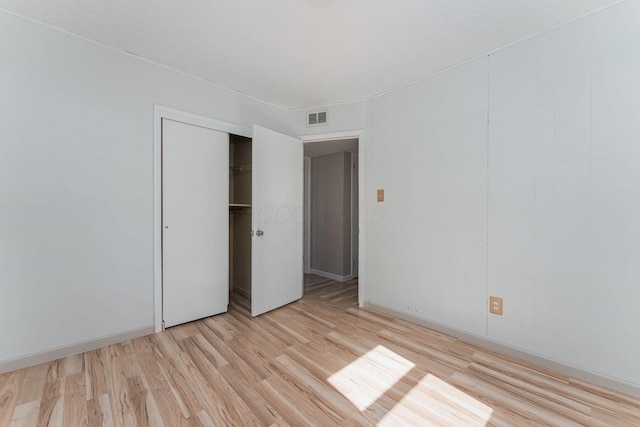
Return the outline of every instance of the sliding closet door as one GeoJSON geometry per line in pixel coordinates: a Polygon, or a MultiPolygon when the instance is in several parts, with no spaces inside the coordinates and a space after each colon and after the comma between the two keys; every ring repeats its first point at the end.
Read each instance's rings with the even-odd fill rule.
{"type": "Polygon", "coordinates": [[[174,121],[162,119],[162,156],[163,302],[163,319],[168,327],[228,311],[228,271],[229,267],[228,238],[229,234],[228,203],[228,172],[229,146],[227,133],[174,121]]]}
{"type": "Polygon", "coordinates": [[[252,291],[251,310],[253,317],[301,298],[303,293],[303,275],[302,270],[303,248],[303,148],[300,140],[259,127],[254,125],[252,148],[253,154],[252,178],[253,208],[252,278],[252,291]]]}

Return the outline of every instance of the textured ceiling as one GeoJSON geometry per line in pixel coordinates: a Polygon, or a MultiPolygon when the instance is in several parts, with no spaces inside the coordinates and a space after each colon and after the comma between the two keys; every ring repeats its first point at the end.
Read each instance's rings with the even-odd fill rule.
{"type": "Polygon", "coordinates": [[[280,106],[288,108],[300,108],[366,99],[445,69],[617,1],[611,0],[273,0],[266,1],[226,0],[0,0],[0,8],[37,20],[280,106]]]}

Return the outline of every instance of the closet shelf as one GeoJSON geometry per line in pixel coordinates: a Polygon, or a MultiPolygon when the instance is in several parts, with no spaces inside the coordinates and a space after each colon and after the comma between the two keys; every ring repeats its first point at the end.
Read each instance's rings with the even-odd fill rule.
{"type": "Polygon", "coordinates": [[[229,209],[238,209],[249,208],[253,205],[249,204],[244,204],[234,203],[230,203],[229,205],[229,209]]]}

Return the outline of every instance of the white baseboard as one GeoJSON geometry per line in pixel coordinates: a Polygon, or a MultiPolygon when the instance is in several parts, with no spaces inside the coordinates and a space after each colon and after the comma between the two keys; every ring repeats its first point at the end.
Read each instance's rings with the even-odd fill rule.
{"type": "Polygon", "coordinates": [[[311,269],[311,274],[317,275],[323,277],[342,282],[348,281],[353,279],[355,277],[352,275],[342,276],[335,274],[315,269],[311,269]]]}
{"type": "Polygon", "coordinates": [[[555,371],[563,375],[582,381],[587,382],[638,398],[640,398],[640,386],[601,374],[582,369],[527,352],[493,340],[475,335],[422,318],[398,311],[378,303],[366,300],[363,306],[410,322],[459,339],[469,343],[483,347],[489,350],[526,361],[547,369],[555,371]]]}
{"type": "Polygon", "coordinates": [[[237,286],[233,286],[233,284],[231,290],[249,299],[251,298],[251,292],[243,288],[237,286]]]}
{"type": "Polygon", "coordinates": [[[10,359],[4,361],[0,361],[0,374],[28,367],[93,350],[132,339],[152,334],[156,331],[154,326],[151,326],[106,336],[96,339],[86,341],[45,351],[10,359]]]}

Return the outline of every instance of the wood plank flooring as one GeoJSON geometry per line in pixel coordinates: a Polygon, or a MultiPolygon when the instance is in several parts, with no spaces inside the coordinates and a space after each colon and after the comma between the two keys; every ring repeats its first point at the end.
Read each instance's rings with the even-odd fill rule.
{"type": "Polygon", "coordinates": [[[256,425],[272,426],[335,425],[518,425],[608,425],[613,426],[640,425],[640,400],[563,376],[527,363],[496,354],[405,321],[357,307],[357,281],[342,283],[307,275],[304,299],[254,319],[249,317],[248,300],[234,294],[229,313],[172,328],[164,332],[29,368],[0,375],[0,426],[233,426],[256,425]]]}

